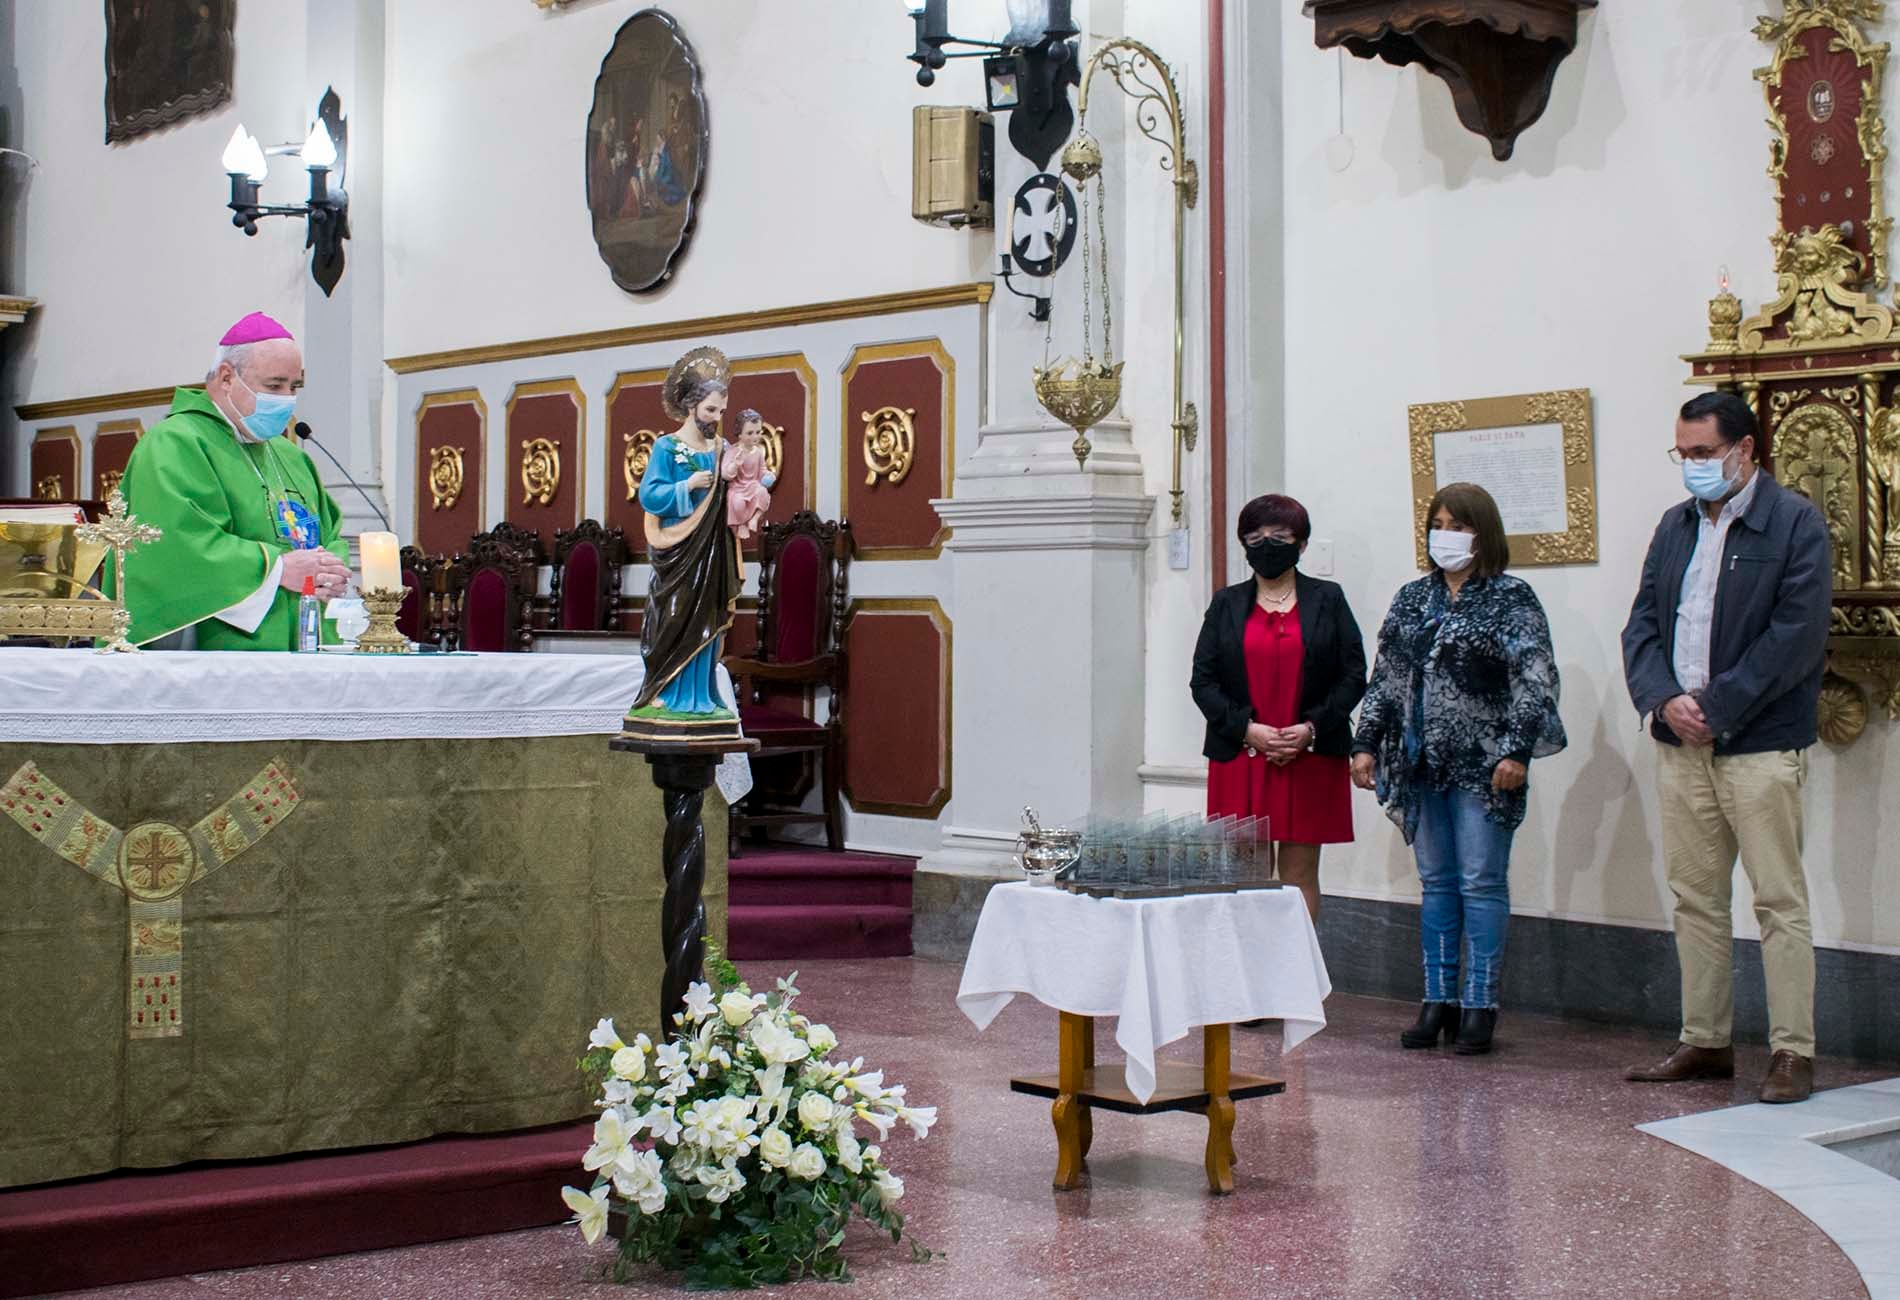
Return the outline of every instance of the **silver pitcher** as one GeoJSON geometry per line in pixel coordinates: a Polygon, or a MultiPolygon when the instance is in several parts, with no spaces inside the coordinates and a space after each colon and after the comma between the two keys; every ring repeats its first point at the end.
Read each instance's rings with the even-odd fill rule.
{"type": "Polygon", "coordinates": [[[1081,832],[1064,828],[1045,828],[1041,826],[1033,809],[1025,806],[1023,813],[1025,828],[1019,835],[1016,847],[1017,857],[1031,886],[1050,886],[1074,866],[1080,858],[1083,836],[1081,832]]]}

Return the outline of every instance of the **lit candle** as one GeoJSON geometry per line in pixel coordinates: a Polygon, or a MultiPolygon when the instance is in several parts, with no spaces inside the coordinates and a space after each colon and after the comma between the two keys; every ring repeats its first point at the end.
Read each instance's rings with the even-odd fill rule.
{"type": "Polygon", "coordinates": [[[1722,266],[1719,271],[1718,280],[1719,278],[1720,293],[1724,295],[1729,294],[1730,284],[1730,278],[1728,266],[1722,266]]]}
{"type": "Polygon", "coordinates": [[[363,589],[367,592],[382,590],[396,592],[402,591],[397,539],[395,534],[387,532],[367,532],[360,535],[359,542],[361,556],[363,589]]]}

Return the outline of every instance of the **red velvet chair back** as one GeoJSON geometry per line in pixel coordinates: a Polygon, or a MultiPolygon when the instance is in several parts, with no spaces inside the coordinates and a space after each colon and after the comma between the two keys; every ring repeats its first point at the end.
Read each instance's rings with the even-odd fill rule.
{"type": "Polygon", "coordinates": [[[530,558],[513,547],[484,536],[473,540],[469,555],[457,557],[448,568],[447,597],[456,634],[454,648],[478,652],[526,651],[532,647],[532,615],[536,570],[530,558]]]}
{"type": "Polygon", "coordinates": [[[400,573],[405,594],[397,616],[397,630],[410,641],[423,642],[428,639],[425,626],[427,597],[417,573],[405,567],[400,573]]]}
{"type": "Polygon", "coordinates": [[[477,652],[501,652],[511,649],[508,580],[497,568],[483,567],[472,572],[464,597],[462,649],[477,652]]]}
{"type": "Polygon", "coordinates": [[[556,532],[550,588],[553,627],[570,631],[617,630],[619,624],[621,575],[627,552],[624,534],[620,528],[605,528],[589,518],[570,530],[556,532]]]}
{"type": "Polygon", "coordinates": [[[787,537],[780,551],[773,577],[772,641],[765,649],[766,657],[782,663],[799,662],[819,655],[819,637],[827,612],[825,608],[829,575],[825,572],[824,555],[816,537],[806,532],[787,537]]]}
{"type": "Polygon", "coordinates": [[[404,546],[399,553],[400,574],[404,592],[404,599],[397,616],[397,629],[410,640],[420,643],[440,644],[445,638],[442,616],[443,579],[447,562],[445,557],[430,555],[413,546],[404,546]]]}

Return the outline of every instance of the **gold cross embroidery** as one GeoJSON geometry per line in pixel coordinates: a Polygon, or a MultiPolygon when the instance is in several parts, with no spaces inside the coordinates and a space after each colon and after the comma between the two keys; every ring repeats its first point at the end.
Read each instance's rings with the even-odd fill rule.
{"type": "Polygon", "coordinates": [[[177,1037],[183,1034],[183,894],[188,887],[242,854],[295,810],[301,798],[285,764],[276,759],[229,799],[188,830],[158,821],[142,822],[123,832],[82,807],[28,761],[0,789],[0,809],[50,850],[99,879],[119,888],[128,898],[128,1035],[133,1038],[177,1037]]]}

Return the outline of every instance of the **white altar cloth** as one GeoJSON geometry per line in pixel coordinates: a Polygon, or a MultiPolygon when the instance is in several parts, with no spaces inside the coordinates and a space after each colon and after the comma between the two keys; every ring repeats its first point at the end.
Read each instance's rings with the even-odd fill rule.
{"type": "Polygon", "coordinates": [[[1291,1050],[1326,1025],[1323,1001],[1332,991],[1318,942],[1299,890],[1288,888],[1135,900],[1099,899],[1019,882],[994,886],[987,896],[964,969],[956,1002],[980,1031],[1020,992],[1073,1015],[1117,1017],[1115,1040],[1127,1055],[1126,1083],[1143,1103],[1154,1093],[1156,1051],[1199,1026],[1274,1017],[1285,1021],[1285,1050],[1291,1050]]]}
{"type": "MultiPolygon", "coordinates": [[[[422,738],[494,738],[617,734],[643,679],[639,657],[540,653],[365,655],[338,653],[155,651],[104,656],[89,649],[0,648],[0,742],[119,744],[283,740],[365,741],[422,738]]],[[[749,769],[742,755],[730,755],[721,768],[717,785],[730,804],[750,788],[749,769]]],[[[719,686],[729,701],[732,690],[721,665],[719,686]]]]}

